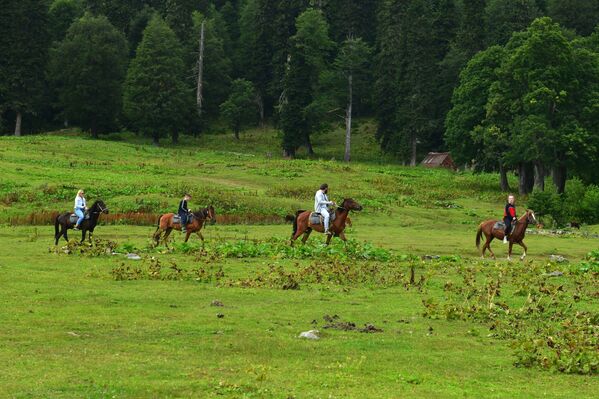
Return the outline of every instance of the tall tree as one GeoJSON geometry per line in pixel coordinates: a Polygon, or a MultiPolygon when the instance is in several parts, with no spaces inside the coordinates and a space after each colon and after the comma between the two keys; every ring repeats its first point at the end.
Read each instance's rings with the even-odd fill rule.
{"type": "Polygon", "coordinates": [[[513,32],[521,31],[527,28],[536,17],[540,16],[540,12],[538,8],[535,0],[488,0],[486,11],[486,18],[487,34],[486,40],[488,45],[500,44],[502,45],[508,42],[513,32]]]}
{"type": "Polygon", "coordinates": [[[132,123],[135,130],[151,137],[157,146],[160,139],[170,133],[174,142],[178,141],[178,134],[183,125],[183,121],[191,115],[193,102],[190,90],[184,81],[185,68],[182,56],[182,48],[175,34],[159,16],[154,16],[144,31],[142,40],[136,52],[135,58],[131,61],[127,74],[124,91],[124,111],[127,117],[132,123]]]}
{"type": "Polygon", "coordinates": [[[235,138],[240,139],[239,134],[242,128],[257,121],[258,111],[256,104],[256,97],[252,82],[243,79],[238,79],[232,82],[231,91],[228,99],[220,107],[222,116],[227,122],[229,126],[234,132],[235,138]]]}
{"type": "Polygon", "coordinates": [[[566,27],[574,30],[580,35],[586,36],[592,33],[594,29],[599,23],[599,1],[595,0],[548,0],[547,9],[547,14],[557,22],[566,27]]]}
{"type": "Polygon", "coordinates": [[[91,131],[92,137],[97,138],[99,131],[114,127],[115,118],[121,109],[122,87],[125,75],[127,59],[127,46],[124,34],[118,31],[104,16],[94,17],[90,14],[87,14],[70,27],[65,38],[52,53],[51,62],[51,72],[58,90],[59,101],[64,110],[64,116],[71,122],[91,131]]]}
{"type": "Polygon", "coordinates": [[[83,0],[54,0],[49,9],[49,24],[52,41],[61,41],[65,36],[68,29],[74,21],[82,16],[84,12],[84,7],[83,0]]]}
{"type": "Polygon", "coordinates": [[[380,0],[362,1],[364,0],[326,0],[322,6],[324,12],[330,27],[330,35],[332,39],[338,43],[341,43],[349,37],[360,37],[370,45],[374,45],[376,38],[376,29],[373,29],[373,23],[376,19],[376,13],[379,6],[380,0]]]}
{"type": "Polygon", "coordinates": [[[336,106],[345,109],[345,144],[344,161],[349,162],[351,158],[351,143],[352,121],[354,110],[354,99],[366,96],[368,91],[368,84],[370,81],[370,60],[372,53],[370,46],[360,38],[350,37],[343,42],[343,43],[334,62],[334,74],[336,79],[334,90],[334,101],[336,106]]]}
{"type": "Polygon", "coordinates": [[[20,137],[22,130],[22,119],[24,113],[35,113],[39,107],[40,98],[44,90],[44,70],[46,66],[50,36],[48,29],[48,3],[43,0],[12,0],[3,2],[0,14],[0,48],[2,52],[0,59],[0,111],[11,111],[15,116],[14,134],[20,137]]]}
{"type": "Polygon", "coordinates": [[[316,101],[323,71],[327,68],[327,59],[333,45],[328,36],[328,25],[321,11],[314,9],[308,9],[297,18],[297,32],[291,39],[291,47],[287,71],[284,82],[284,99],[280,106],[280,125],[283,132],[283,140],[282,145],[286,155],[293,157],[298,147],[303,144],[311,155],[313,151],[310,136],[313,131],[321,130],[326,110],[316,101]]]}

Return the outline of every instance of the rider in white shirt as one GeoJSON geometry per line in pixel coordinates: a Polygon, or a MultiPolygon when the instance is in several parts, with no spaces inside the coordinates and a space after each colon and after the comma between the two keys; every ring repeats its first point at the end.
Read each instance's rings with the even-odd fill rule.
{"type": "Polygon", "coordinates": [[[75,199],[74,209],[74,213],[78,216],[78,219],[74,228],[76,230],[78,230],[81,223],[84,219],[85,215],[85,211],[87,210],[86,201],[84,197],[84,192],[83,190],[79,190],[75,199]]]}
{"type": "Polygon", "coordinates": [[[324,220],[325,233],[330,234],[329,230],[330,218],[330,214],[328,208],[330,205],[334,205],[334,202],[330,201],[327,195],[328,191],[328,184],[325,183],[321,185],[319,190],[315,193],[315,202],[314,209],[315,207],[315,212],[319,213],[323,216],[324,220]]]}

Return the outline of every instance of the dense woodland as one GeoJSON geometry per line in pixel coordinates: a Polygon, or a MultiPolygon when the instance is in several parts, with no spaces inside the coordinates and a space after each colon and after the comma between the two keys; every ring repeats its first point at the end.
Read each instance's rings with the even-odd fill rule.
{"type": "Polygon", "coordinates": [[[227,125],[238,138],[245,128],[268,122],[281,131],[281,149],[292,158],[300,147],[311,154],[319,150],[312,147],[312,136],[342,123],[347,132],[345,157],[349,162],[352,117],[371,117],[377,121],[377,136],[382,150],[407,164],[415,165],[426,151],[449,150],[459,164],[479,170],[499,170],[502,189],[508,190],[507,172],[517,172],[521,194],[544,189],[545,177],[552,176],[558,194],[565,190],[566,179],[575,176],[585,183],[599,183],[599,0],[196,0],[0,0],[0,132],[17,135],[77,125],[95,138],[106,132],[128,130],[152,137],[156,144],[165,137],[177,143],[180,134],[199,135],[227,125]]]}

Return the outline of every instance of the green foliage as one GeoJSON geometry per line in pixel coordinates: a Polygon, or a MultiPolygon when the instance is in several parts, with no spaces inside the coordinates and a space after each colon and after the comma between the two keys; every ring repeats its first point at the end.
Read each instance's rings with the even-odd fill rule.
{"type": "Polygon", "coordinates": [[[300,145],[306,145],[308,152],[312,152],[310,137],[312,132],[320,130],[327,110],[316,99],[321,82],[320,78],[322,73],[328,68],[327,57],[333,45],[328,36],[328,28],[325,18],[320,10],[310,9],[298,16],[296,26],[297,32],[291,39],[291,46],[287,71],[284,82],[284,99],[280,107],[280,123],[283,134],[282,147],[289,156],[293,156],[300,145]]]}
{"type": "Polygon", "coordinates": [[[48,8],[46,3],[34,0],[3,1],[0,20],[0,114],[8,110],[17,113],[34,113],[42,107],[40,103],[44,93],[44,71],[47,61],[48,50],[50,42],[48,8]]]}
{"type": "Polygon", "coordinates": [[[231,93],[226,101],[220,105],[221,114],[235,134],[236,138],[239,138],[239,132],[244,126],[257,122],[258,110],[256,106],[256,96],[252,82],[242,79],[238,79],[232,82],[231,93]]]}
{"type": "Polygon", "coordinates": [[[49,22],[52,39],[54,41],[59,41],[63,40],[71,24],[82,16],[84,12],[84,7],[83,0],[54,0],[51,4],[49,10],[49,22]]]}
{"type": "Polygon", "coordinates": [[[106,16],[95,17],[88,14],[71,25],[66,36],[51,53],[51,73],[65,117],[71,122],[91,131],[92,137],[97,137],[98,132],[115,128],[115,119],[121,110],[122,86],[125,76],[127,52],[125,36],[111,25],[106,16]]]}
{"type": "Polygon", "coordinates": [[[599,21],[599,3],[594,0],[547,0],[547,15],[563,26],[574,30],[580,35],[588,35],[592,33],[599,21]]]}
{"type": "Polygon", "coordinates": [[[541,15],[535,0],[489,0],[485,9],[487,30],[486,37],[486,41],[488,45],[505,45],[511,37],[513,33],[526,29],[533,20],[541,15]]]}
{"type": "Polygon", "coordinates": [[[136,131],[151,137],[156,145],[160,139],[170,133],[175,141],[184,119],[191,114],[191,94],[184,82],[185,69],[181,53],[181,46],[172,30],[168,26],[159,16],[154,16],[144,31],[143,38],[129,67],[124,90],[124,111],[126,116],[132,123],[136,131]]]}

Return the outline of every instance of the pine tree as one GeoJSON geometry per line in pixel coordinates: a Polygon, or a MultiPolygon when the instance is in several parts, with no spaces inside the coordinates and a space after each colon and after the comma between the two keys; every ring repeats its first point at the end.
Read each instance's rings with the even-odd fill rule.
{"type": "Polygon", "coordinates": [[[190,91],[184,81],[185,67],[183,62],[181,46],[175,34],[159,16],[154,16],[144,31],[143,38],[129,67],[125,83],[124,96],[124,112],[136,131],[151,137],[157,146],[160,138],[170,133],[175,143],[178,138],[178,134],[182,127],[182,121],[190,116],[192,100],[190,91]]]}
{"type": "Polygon", "coordinates": [[[57,89],[60,103],[68,120],[91,132],[93,138],[97,138],[99,131],[114,128],[115,119],[121,108],[122,86],[125,75],[127,59],[127,47],[125,37],[103,16],[95,17],[87,13],[84,17],[73,23],[64,39],[52,53],[51,70],[57,89]]]}
{"type": "Polygon", "coordinates": [[[376,19],[376,13],[379,6],[380,0],[372,0],[368,1],[358,0],[327,0],[322,6],[328,22],[330,26],[330,35],[332,39],[338,43],[341,43],[350,37],[360,37],[366,42],[371,45],[375,43],[376,37],[376,29],[373,29],[373,23],[376,19]]]}
{"type": "Polygon", "coordinates": [[[548,0],[547,9],[547,14],[557,22],[566,27],[574,30],[580,35],[586,36],[591,34],[599,22],[599,1],[595,0],[548,0]]]}
{"type": "Polygon", "coordinates": [[[220,105],[221,114],[233,131],[236,139],[239,139],[239,132],[243,127],[256,122],[258,117],[258,111],[256,105],[256,97],[252,82],[242,79],[238,79],[232,82],[231,88],[231,92],[227,100],[220,105]]]}
{"type": "Polygon", "coordinates": [[[291,46],[287,71],[284,81],[284,100],[280,107],[280,126],[283,133],[283,139],[282,146],[287,156],[294,157],[298,147],[304,144],[309,154],[313,153],[310,137],[311,133],[321,129],[326,110],[316,101],[321,81],[320,77],[327,67],[327,57],[334,43],[328,38],[328,26],[325,18],[320,10],[310,9],[298,16],[296,26],[298,31],[291,39],[291,46]]]}
{"type": "Polygon", "coordinates": [[[27,113],[35,113],[39,108],[40,99],[44,91],[44,70],[46,65],[50,37],[48,23],[48,9],[46,1],[38,0],[13,0],[3,3],[0,15],[0,48],[2,52],[0,58],[0,114],[4,111],[9,111],[15,115],[15,125],[14,132],[16,136],[21,136],[22,116],[27,113]]]}
{"type": "Polygon", "coordinates": [[[540,16],[540,11],[538,8],[535,0],[489,0],[485,11],[487,32],[486,35],[486,41],[488,45],[498,44],[502,45],[508,42],[511,37],[512,33],[526,29],[535,18],[540,16]]]}

